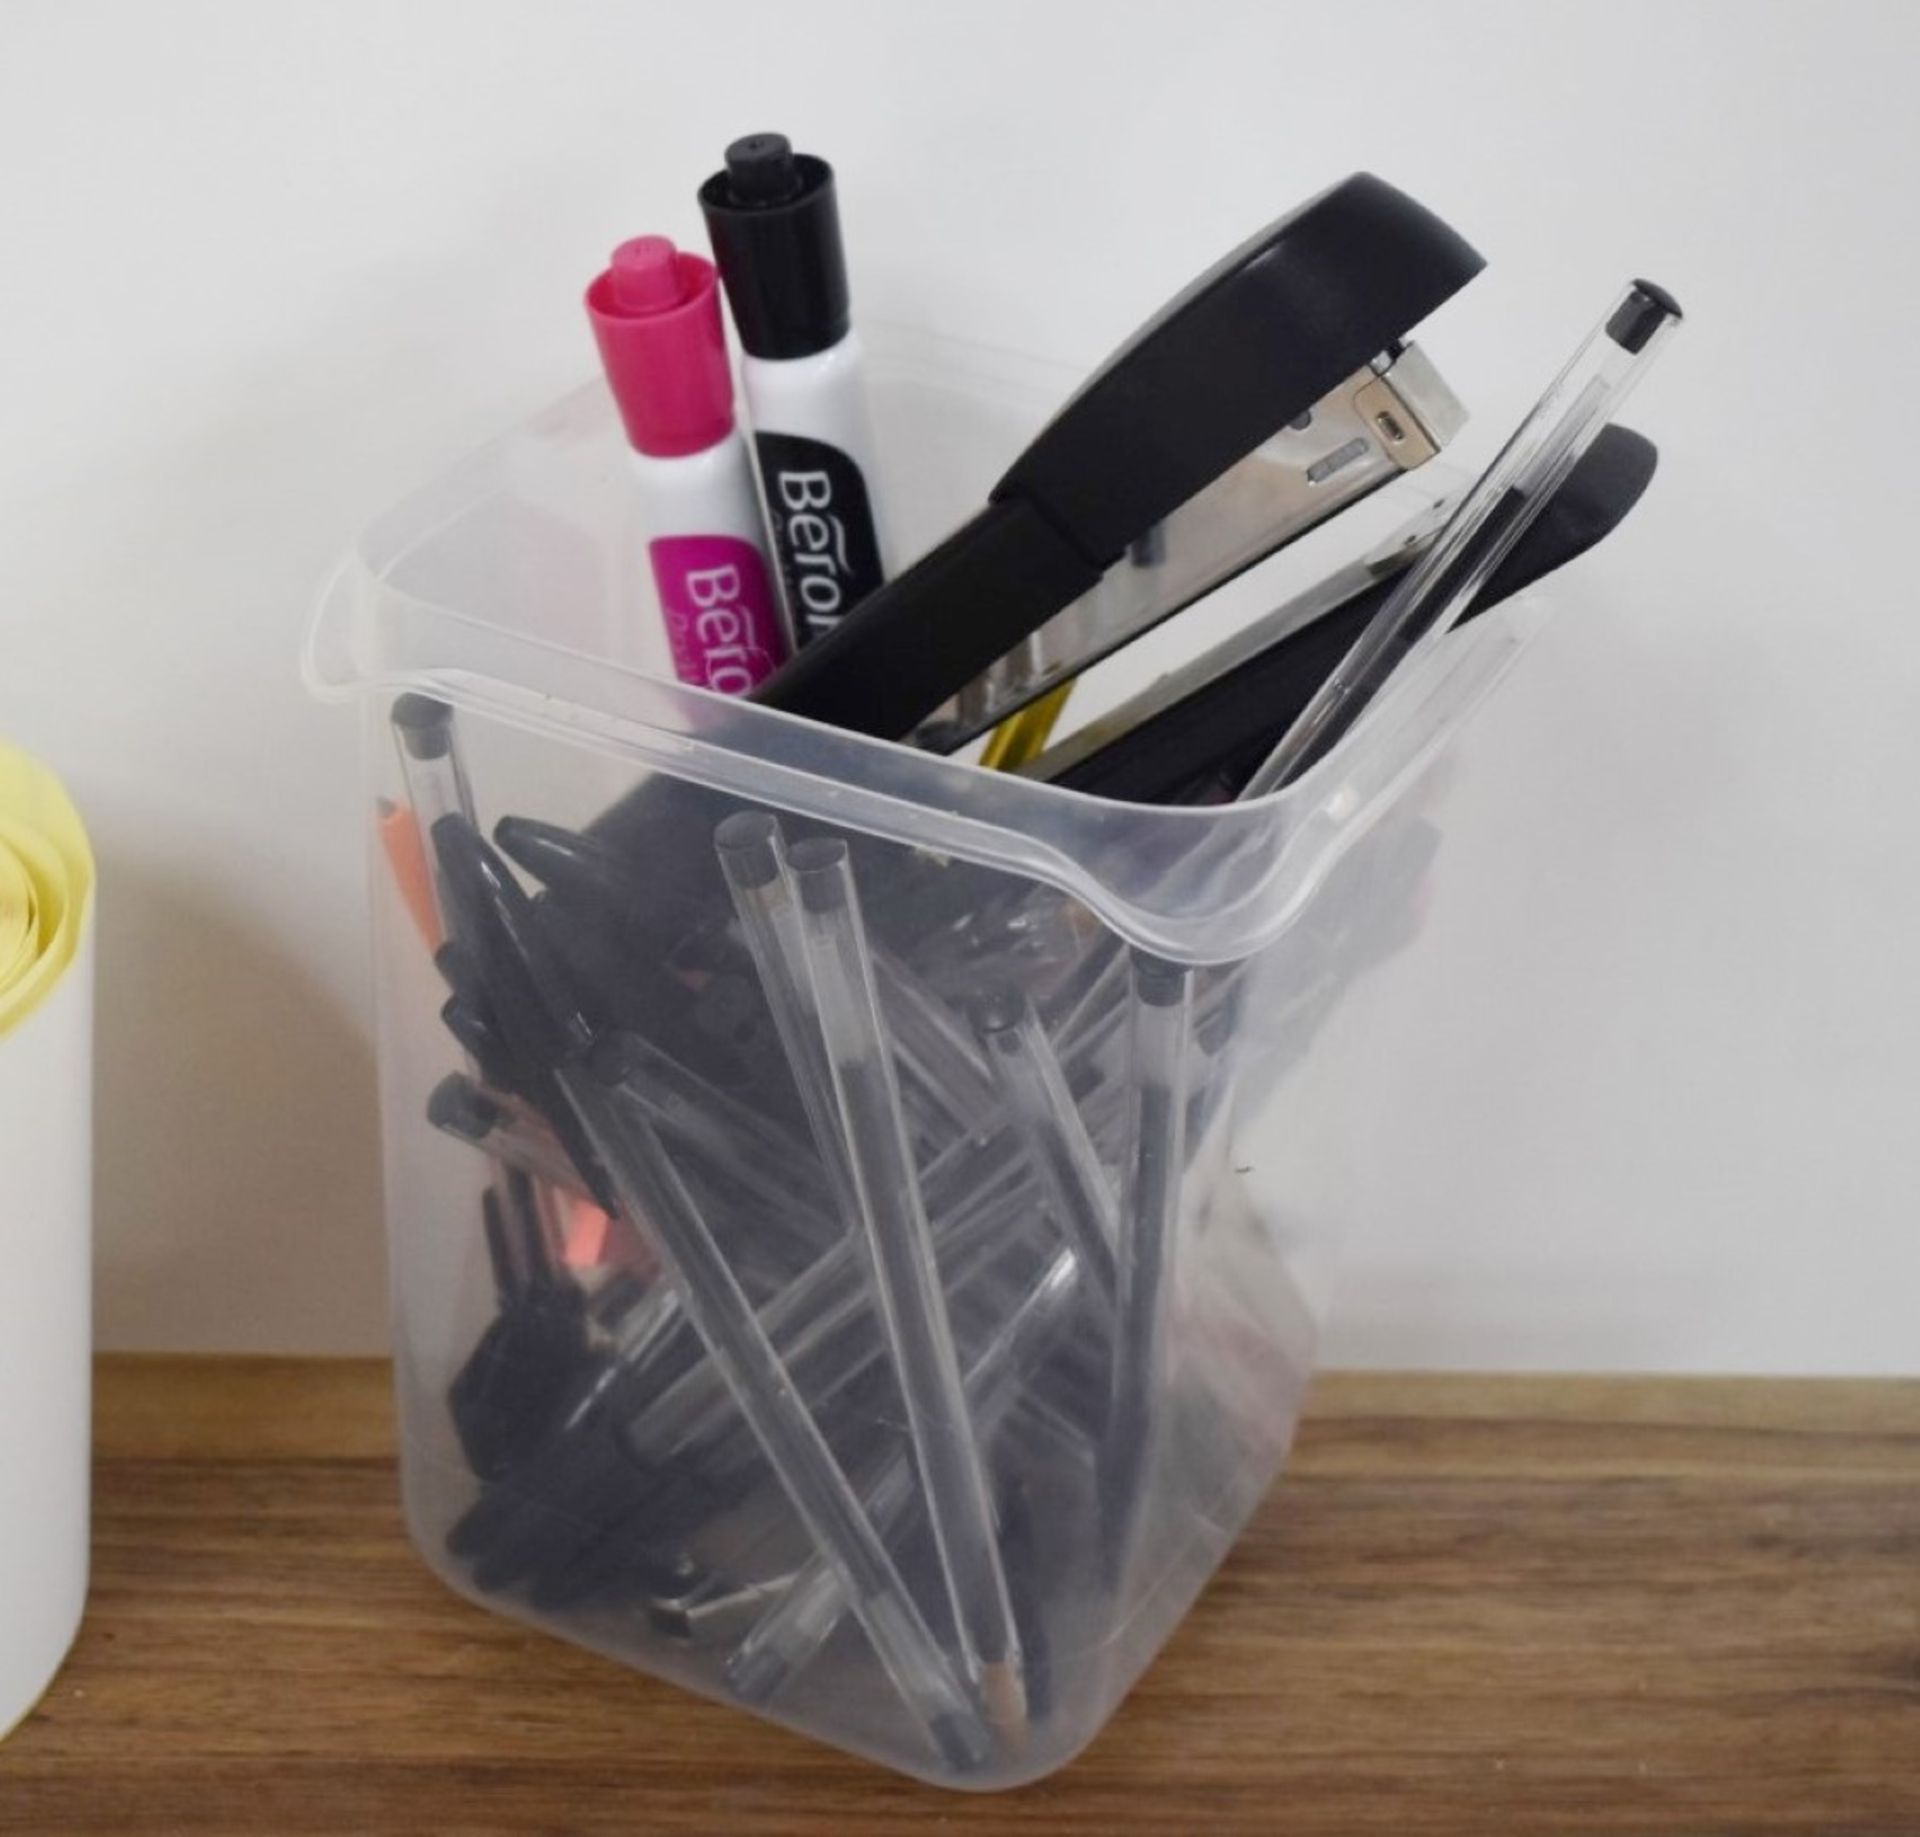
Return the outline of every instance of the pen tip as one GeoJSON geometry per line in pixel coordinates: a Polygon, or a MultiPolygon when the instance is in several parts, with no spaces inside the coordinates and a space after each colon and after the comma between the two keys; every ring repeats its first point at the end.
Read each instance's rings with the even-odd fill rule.
{"type": "Polygon", "coordinates": [[[725,1672],[727,1685],[736,1697],[749,1704],[765,1703],[775,1695],[788,1676],[788,1668],[777,1653],[749,1642],[741,1646],[727,1662],[725,1672]]]}
{"type": "Polygon", "coordinates": [[[1026,1694],[1018,1659],[1008,1658],[982,1666],[981,1685],[989,1720],[1005,1741],[1016,1747],[1024,1744],[1028,1722],[1026,1694]]]}

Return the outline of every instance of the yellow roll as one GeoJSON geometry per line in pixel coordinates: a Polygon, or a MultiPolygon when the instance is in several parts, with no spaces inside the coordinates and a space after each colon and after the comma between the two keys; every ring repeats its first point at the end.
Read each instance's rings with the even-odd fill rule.
{"type": "Polygon", "coordinates": [[[85,1604],[89,1521],[90,1323],[93,952],[93,863],[81,822],[56,779],[42,765],[0,744],[0,1739],[30,1711],[69,1649],[85,1604]]]}
{"type": "Polygon", "coordinates": [[[66,793],[49,770],[18,750],[0,743],[0,1036],[19,1024],[42,1001],[71,962],[81,934],[93,885],[94,866],[83,826],[66,793]]]}

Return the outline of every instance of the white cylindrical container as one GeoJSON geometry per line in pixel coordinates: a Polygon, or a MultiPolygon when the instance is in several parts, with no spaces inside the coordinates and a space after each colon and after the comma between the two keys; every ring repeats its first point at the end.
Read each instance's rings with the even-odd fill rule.
{"type": "Polygon", "coordinates": [[[725,168],[703,184],[699,197],[744,353],[742,375],[773,545],[791,625],[799,643],[825,635],[886,577],[886,551],[875,482],[874,447],[861,347],[850,325],[849,297],[832,170],[823,159],[794,153],[784,136],[760,133],[737,141],[727,149],[725,168]]]}
{"type": "Polygon", "coordinates": [[[25,1718],[54,1677],[79,1627],[88,1583],[91,1374],[91,1097],[93,982],[92,866],[83,831],[59,786],[43,768],[0,745],[0,1737],[25,1718]]]}

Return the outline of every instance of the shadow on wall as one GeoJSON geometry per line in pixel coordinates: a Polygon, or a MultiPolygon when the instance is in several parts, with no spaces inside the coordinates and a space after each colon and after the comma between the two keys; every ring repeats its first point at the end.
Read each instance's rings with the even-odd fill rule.
{"type": "MultiPolygon", "coordinates": [[[[323,992],[263,927],[249,927],[192,887],[162,876],[127,871],[103,859],[96,1060],[97,1318],[100,1343],[168,1349],[154,1323],[219,1321],[223,1351],[381,1350],[385,1286],[371,1047],[354,1018],[323,992]]],[[[180,1345],[201,1345],[189,1328],[180,1345]]]]}

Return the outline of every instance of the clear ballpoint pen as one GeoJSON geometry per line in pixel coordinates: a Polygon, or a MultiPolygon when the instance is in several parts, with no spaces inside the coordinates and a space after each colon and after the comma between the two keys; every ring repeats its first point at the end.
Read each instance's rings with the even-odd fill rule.
{"type": "Polygon", "coordinates": [[[534,921],[530,899],[473,825],[450,815],[436,823],[432,838],[456,923],[450,928],[481,960],[496,1010],[516,1056],[552,1079],[606,1173],[622,1212],[650,1235],[678,1287],[683,1307],[819,1551],[833,1564],[884,1669],[950,1765],[968,1771],[984,1763],[994,1744],[977,1702],[942,1650],[828,1443],[797,1392],[646,1110],[595,1065],[596,1029],[575,1002],[534,921]]]}
{"type": "Polygon", "coordinates": [[[1102,1515],[1110,1577],[1116,1592],[1126,1586],[1144,1508],[1143,1490],[1157,1460],[1166,1378],[1164,1349],[1185,1151],[1193,975],[1189,967],[1136,951],[1133,960],[1130,1162],[1118,1253],[1117,1318],[1110,1365],[1108,1413],[1100,1460],[1102,1515]]]}
{"type": "Polygon", "coordinates": [[[795,845],[789,860],[801,910],[803,946],[871,1269],[962,1652],[996,1728],[1010,1741],[1024,1737],[1026,1710],[1020,1643],[1003,1570],[977,1434],[972,1423],[874,981],[847,844],[836,838],[813,838],[795,845]]]}
{"type": "Polygon", "coordinates": [[[984,1000],[974,1016],[994,1074],[1030,1160],[1061,1227],[1080,1256],[1096,1290],[1111,1306],[1116,1290],[1115,1243],[1118,1233],[1113,1193],[1052,1048],[1029,1002],[1017,991],[1003,991],[984,1000]]]}
{"type": "Polygon", "coordinates": [[[1391,676],[1443,636],[1540,512],[1603,427],[1613,418],[1682,321],[1678,302],[1652,282],[1635,281],[1622,294],[1454,512],[1430,548],[1413,564],[1385,605],[1240,793],[1247,799],[1278,789],[1323,756],[1350,727],[1391,676]]]}
{"type": "MultiPolygon", "coordinates": [[[[727,1662],[727,1682],[744,1699],[759,1702],[773,1697],[823,1646],[847,1609],[846,1593],[831,1565],[817,1559],[796,1575],[790,1587],[753,1627],[727,1662]]],[[[966,1392],[979,1434],[990,1440],[1037,1366],[1051,1352],[1081,1286],[1080,1267],[1073,1252],[1062,1252],[966,1373],[966,1392]]],[[[892,1534],[916,1502],[913,1464],[902,1454],[884,1472],[865,1501],[870,1516],[885,1536],[892,1534]]]]}

